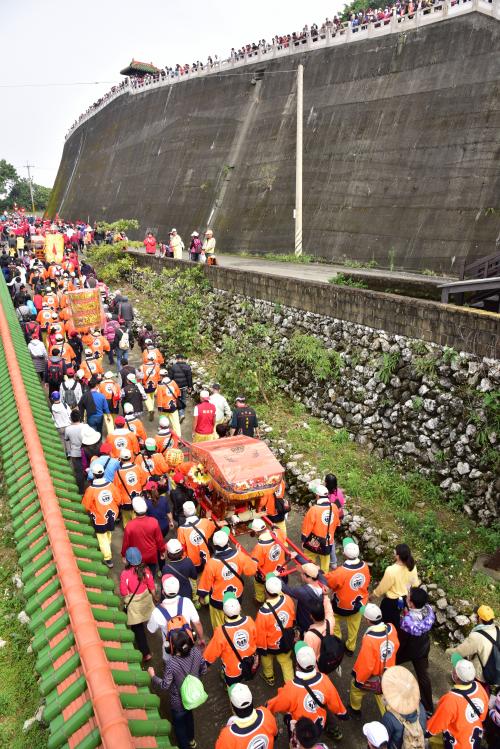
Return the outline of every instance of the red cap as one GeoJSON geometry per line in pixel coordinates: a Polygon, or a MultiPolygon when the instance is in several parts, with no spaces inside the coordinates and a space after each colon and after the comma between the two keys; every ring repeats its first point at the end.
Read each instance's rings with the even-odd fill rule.
{"type": "Polygon", "coordinates": [[[66,374],[71,377],[75,375],[75,372],[73,368],[69,368],[66,370],[66,374]]]}
{"type": "Polygon", "coordinates": [[[100,448],[100,453],[102,454],[106,454],[106,455],[111,453],[111,445],[108,443],[106,442],[102,444],[100,448]]]}
{"type": "Polygon", "coordinates": [[[115,426],[120,427],[125,426],[126,422],[124,417],[122,416],[117,416],[114,421],[115,426]]]}
{"type": "Polygon", "coordinates": [[[144,487],[145,490],[149,490],[156,489],[158,486],[158,482],[152,480],[148,480],[144,487]]]}
{"type": "Polygon", "coordinates": [[[182,483],[184,481],[185,477],[180,471],[176,470],[173,476],[173,479],[176,484],[182,483]]]}

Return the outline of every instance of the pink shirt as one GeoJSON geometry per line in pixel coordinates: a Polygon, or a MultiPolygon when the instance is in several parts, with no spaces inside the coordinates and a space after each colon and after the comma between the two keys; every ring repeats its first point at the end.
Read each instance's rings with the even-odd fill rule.
{"type": "Polygon", "coordinates": [[[147,589],[154,593],[155,589],[155,583],[152,574],[148,568],[145,569],[143,578],[138,587],[138,579],[136,569],[133,567],[123,570],[120,576],[120,595],[124,596],[135,593],[136,589],[137,589],[136,595],[142,593],[147,589]]]}
{"type": "Polygon", "coordinates": [[[345,498],[341,489],[339,487],[334,493],[330,493],[328,496],[329,500],[333,503],[336,502],[341,508],[344,507],[345,503],[345,498]]]}

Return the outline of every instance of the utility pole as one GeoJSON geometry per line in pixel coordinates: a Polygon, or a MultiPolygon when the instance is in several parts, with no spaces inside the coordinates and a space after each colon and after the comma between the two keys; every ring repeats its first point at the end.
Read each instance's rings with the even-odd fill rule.
{"type": "Polygon", "coordinates": [[[297,70],[297,114],[296,137],[296,185],[295,208],[294,214],[295,220],[295,255],[298,257],[302,255],[302,190],[303,168],[303,65],[299,64],[297,70]]]}
{"type": "Polygon", "coordinates": [[[30,169],[34,167],[34,165],[29,165],[28,161],[25,166],[26,166],[28,173],[28,178],[30,193],[32,206],[32,210],[33,214],[35,213],[35,209],[33,192],[33,188],[31,174],[30,169]]]}

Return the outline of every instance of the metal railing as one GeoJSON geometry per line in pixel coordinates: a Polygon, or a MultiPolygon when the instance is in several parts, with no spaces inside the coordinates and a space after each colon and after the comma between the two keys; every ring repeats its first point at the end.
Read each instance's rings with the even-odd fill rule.
{"type": "Polygon", "coordinates": [[[246,66],[303,53],[397,33],[401,33],[472,12],[479,12],[500,20],[500,0],[435,0],[434,4],[400,16],[394,13],[391,17],[355,25],[349,22],[315,31],[303,32],[298,38],[262,45],[243,54],[236,53],[231,57],[221,60],[215,60],[210,64],[184,70],[162,71],[159,76],[135,80],[120,84],[106,94],[98,105],[90,108],[70,129],[66,136],[66,140],[85,122],[117,98],[125,94],[137,95],[150,90],[212,75],[227,74],[246,66]]]}

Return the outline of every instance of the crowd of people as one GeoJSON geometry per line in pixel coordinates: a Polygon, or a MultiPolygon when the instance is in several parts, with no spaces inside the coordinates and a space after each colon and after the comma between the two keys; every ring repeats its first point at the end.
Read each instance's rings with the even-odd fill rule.
{"type": "MultiPolygon", "coordinates": [[[[356,30],[367,25],[387,25],[393,17],[400,18],[407,16],[411,19],[416,11],[430,12],[433,6],[441,6],[444,0],[397,0],[382,7],[376,8],[367,6],[364,10],[349,13],[346,20],[335,14],[331,19],[327,17],[320,25],[314,23],[310,26],[306,24],[301,31],[276,35],[269,41],[262,39],[257,42],[247,43],[238,48],[232,47],[228,58],[221,58],[217,55],[209,55],[205,63],[199,60],[173,65],[167,65],[156,74],[148,74],[138,77],[133,76],[125,79],[91,105],[71,126],[68,135],[89,115],[115,96],[119,92],[128,88],[140,89],[161,81],[176,80],[186,75],[223,66],[252,57],[259,53],[264,54],[305,44],[309,39],[313,42],[323,39],[328,35],[333,36],[346,29],[356,30]]],[[[452,6],[460,0],[451,0],[452,6]]]]}
{"type": "MultiPolygon", "coordinates": [[[[172,228],[167,242],[159,241],[153,233],[149,231],[144,240],[145,253],[153,256],[158,253],[158,257],[169,257],[175,259],[182,259],[182,254],[185,248],[184,242],[175,228],[172,228]]],[[[193,231],[190,238],[190,244],[188,249],[189,257],[192,262],[206,263],[212,265],[216,264],[215,252],[216,242],[212,229],[206,229],[203,241],[198,231],[193,231]]]]}
{"type": "Polygon", "coordinates": [[[359,741],[371,749],[423,749],[427,746],[460,749],[480,749],[484,737],[490,749],[500,746],[499,650],[500,634],[493,610],[485,603],[477,611],[477,624],[463,643],[449,651],[452,686],[435,702],[428,660],[435,615],[408,544],[397,544],[393,560],[375,586],[357,541],[346,534],[342,521],[347,501],[333,473],[310,483],[311,503],[301,522],[300,547],[288,538],[288,527],[297,509],[290,507],[284,482],[261,497],[248,530],[255,536],[249,551],[234,541],[236,518],[215,517],[206,505],[212,493],[205,467],[185,457],[186,438],[199,444],[236,435],[259,437],[258,415],[242,393],[231,408],[218,383],[198,393],[191,428],[186,436],[186,416],[193,390],[192,370],[185,356],[160,349],[154,325],[140,322],[127,295],[103,285],[81,251],[89,224],[80,229],[59,220],[55,225],[16,214],[2,217],[2,235],[31,237],[53,231],[70,236],[61,262],[42,260],[31,247],[31,240],[2,249],[0,262],[35,367],[45,387],[50,408],[106,564],[113,568],[113,534],[122,526],[119,585],[127,618],[154,688],[167,692],[178,747],[194,749],[196,710],[208,698],[202,682],[208,668],[220,667],[219,700],[227,699],[228,720],[217,738],[201,745],[223,749],[273,749],[278,733],[278,715],[282,715],[290,747],[324,749],[329,738],[341,743],[343,720],[357,721],[359,741]],[[79,289],[99,289],[105,314],[100,325],[78,330],[73,323],[69,295],[79,289]],[[263,705],[255,701],[251,681],[260,678],[274,693],[263,705]],[[363,706],[371,695],[380,709],[380,720],[362,723],[363,706]],[[161,638],[162,670],[154,669],[152,649],[157,636],[161,638]],[[350,686],[342,696],[338,680],[340,667],[351,670],[350,686]],[[252,589],[253,605],[242,597],[247,588],[252,589]]]}

